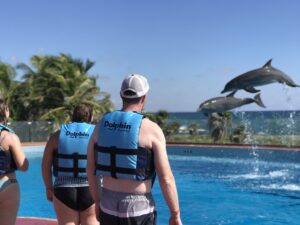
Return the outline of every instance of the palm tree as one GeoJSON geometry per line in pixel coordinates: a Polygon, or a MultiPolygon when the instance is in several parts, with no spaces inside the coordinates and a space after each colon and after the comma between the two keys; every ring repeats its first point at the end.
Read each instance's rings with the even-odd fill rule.
{"type": "Polygon", "coordinates": [[[21,92],[21,89],[15,97],[20,103],[24,103],[21,108],[30,111],[27,120],[53,120],[59,123],[69,119],[73,108],[80,102],[86,102],[92,104],[96,114],[102,114],[106,111],[111,111],[113,107],[108,95],[100,90],[96,83],[97,77],[95,76],[90,76],[88,73],[94,64],[95,63],[87,59],[84,63],[81,59],[75,59],[68,55],[62,54],[58,56],[33,56],[31,59],[32,68],[25,64],[20,64],[16,67],[24,72],[23,77],[24,81],[22,85],[27,91],[21,92]]]}
{"type": "Polygon", "coordinates": [[[160,110],[156,113],[150,113],[148,112],[144,114],[151,120],[156,123],[162,128],[165,126],[169,116],[169,113],[167,111],[163,110],[160,110]]]}
{"type": "Polygon", "coordinates": [[[178,133],[180,126],[181,125],[177,122],[173,122],[169,124],[168,124],[164,127],[163,131],[167,138],[172,135],[178,133]]]}
{"type": "Polygon", "coordinates": [[[167,111],[163,110],[159,110],[156,114],[156,121],[159,126],[163,128],[165,126],[169,116],[169,113],[167,111]]]}
{"type": "Polygon", "coordinates": [[[195,123],[193,123],[189,125],[188,128],[190,135],[193,135],[194,136],[198,134],[199,124],[195,123]]]}
{"type": "Polygon", "coordinates": [[[11,93],[8,99],[8,104],[10,108],[11,116],[12,120],[23,121],[29,120],[28,119],[33,112],[30,108],[29,102],[27,96],[29,96],[30,88],[29,84],[24,82],[19,82],[14,88],[11,93]]]}
{"type": "Polygon", "coordinates": [[[14,68],[10,65],[0,61],[0,98],[4,99],[6,102],[11,94],[11,93],[16,84],[16,81],[14,81],[15,75],[16,77],[16,72],[14,68]]]}
{"type": "Polygon", "coordinates": [[[21,92],[21,94],[18,98],[21,104],[24,103],[23,108],[29,111],[28,118],[24,118],[27,120],[38,120],[42,114],[47,112],[51,109],[61,106],[64,102],[64,78],[61,74],[61,65],[57,57],[51,56],[33,56],[31,59],[32,68],[29,66],[23,63],[17,65],[17,69],[21,69],[24,73],[22,78],[25,80],[22,83],[22,87],[25,88],[26,92],[21,92]]]}
{"type": "Polygon", "coordinates": [[[230,140],[235,143],[243,143],[245,140],[247,136],[246,127],[244,124],[239,125],[235,130],[234,130],[230,136],[230,140]]]}
{"type": "Polygon", "coordinates": [[[228,135],[228,130],[232,125],[232,114],[229,112],[223,112],[225,113],[212,114],[209,116],[208,121],[208,127],[209,127],[211,131],[211,135],[213,139],[213,142],[224,141],[224,140],[228,135]]]}

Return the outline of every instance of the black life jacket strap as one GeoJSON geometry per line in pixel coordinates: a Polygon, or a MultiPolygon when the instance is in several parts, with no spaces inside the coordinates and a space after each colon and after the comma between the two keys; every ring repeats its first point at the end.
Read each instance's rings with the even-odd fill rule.
{"type": "Polygon", "coordinates": [[[59,153],[56,151],[54,151],[53,162],[53,170],[54,176],[58,176],[58,172],[66,172],[73,173],[74,178],[75,177],[78,177],[79,173],[84,173],[86,172],[86,168],[79,168],[78,162],[80,161],[78,160],[87,160],[87,155],[78,154],[78,153],[69,154],[65,154],[59,153]],[[73,161],[73,168],[69,168],[60,166],[58,164],[58,159],[72,159],[73,161]]]}
{"type": "Polygon", "coordinates": [[[87,160],[87,155],[83,155],[76,153],[71,154],[67,154],[57,153],[57,157],[63,159],[76,159],[87,160]]]}
{"type": "Polygon", "coordinates": [[[96,170],[100,170],[110,172],[113,178],[117,178],[116,174],[119,173],[137,175],[146,175],[145,169],[143,168],[136,168],[134,169],[119,167],[116,166],[116,155],[140,155],[148,153],[149,150],[140,147],[137,149],[131,149],[117,148],[113,146],[111,147],[102,147],[95,144],[94,148],[96,153],[97,152],[98,152],[110,154],[110,166],[106,166],[97,164],[97,157],[95,157],[96,164],[95,168],[96,170]]]}
{"type": "Polygon", "coordinates": [[[133,175],[140,174],[144,173],[144,169],[138,168],[135,169],[125,168],[113,166],[96,165],[96,169],[99,170],[110,172],[112,177],[117,178],[116,173],[131,174],[133,175]],[[113,173],[112,171],[113,169],[113,173]]]}
{"type": "Polygon", "coordinates": [[[145,151],[147,151],[147,149],[139,147],[138,149],[133,149],[117,148],[113,146],[111,147],[101,147],[96,144],[95,144],[94,148],[96,152],[108,153],[109,154],[127,155],[138,155],[145,154],[145,151]]]}

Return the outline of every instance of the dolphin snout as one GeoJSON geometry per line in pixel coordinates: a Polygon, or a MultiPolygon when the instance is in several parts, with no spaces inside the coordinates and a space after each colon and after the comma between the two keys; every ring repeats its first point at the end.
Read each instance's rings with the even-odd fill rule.
{"type": "Polygon", "coordinates": [[[230,88],[226,87],[224,87],[224,88],[221,92],[221,94],[225,93],[230,91],[230,88]]]}
{"type": "Polygon", "coordinates": [[[221,94],[226,93],[224,92],[228,92],[232,90],[232,87],[228,84],[231,84],[231,82],[230,82],[226,84],[224,88],[221,92],[221,94]]]}

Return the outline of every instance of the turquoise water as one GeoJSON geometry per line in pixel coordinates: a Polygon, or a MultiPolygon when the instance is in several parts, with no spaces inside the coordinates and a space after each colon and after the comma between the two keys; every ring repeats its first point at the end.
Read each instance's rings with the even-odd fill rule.
{"type": "Polygon", "coordinates": [[[191,156],[187,157],[181,156],[170,156],[178,187],[183,217],[185,224],[265,224],[299,224],[300,218],[299,212],[300,208],[300,187],[299,183],[300,169],[300,165],[288,163],[259,162],[251,160],[245,160],[199,157],[191,156]]]}
{"type": "MultiPolygon", "coordinates": [[[[180,201],[182,220],[185,225],[212,224],[264,224],[269,225],[285,224],[294,225],[299,224],[300,218],[300,186],[299,182],[300,174],[300,164],[287,162],[266,162],[255,159],[243,159],[221,158],[198,156],[186,156],[170,155],[170,161],[176,180],[180,201]]],[[[47,202],[41,176],[41,153],[30,153],[30,170],[26,174],[18,172],[18,178],[20,182],[22,195],[21,206],[19,212],[19,216],[25,216],[46,217],[55,218],[55,214],[51,203],[47,202]]],[[[168,210],[159,188],[158,181],[156,181],[154,186],[153,193],[157,205],[158,213],[158,225],[164,225],[168,224],[168,210]]]]}

